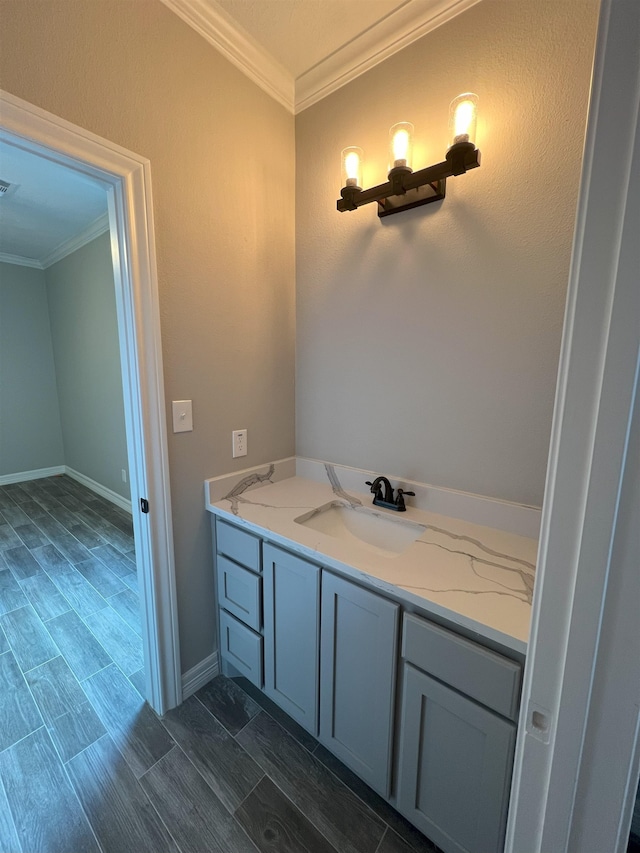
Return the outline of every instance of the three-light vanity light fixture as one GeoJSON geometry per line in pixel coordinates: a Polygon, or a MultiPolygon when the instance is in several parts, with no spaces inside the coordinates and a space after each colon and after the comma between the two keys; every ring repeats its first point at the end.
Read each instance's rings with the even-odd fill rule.
{"type": "Polygon", "coordinates": [[[395,124],[389,131],[389,169],[387,182],[368,189],[362,189],[362,170],[363,150],[354,146],[342,150],[342,182],[341,197],[337,202],[337,211],[354,210],[367,203],[377,202],[380,217],[443,199],[446,191],[446,179],[480,166],[480,152],[475,146],[478,96],[472,93],[465,93],[454,99],[450,105],[449,118],[449,132],[450,144],[443,162],[416,171],[412,170],[413,138],[413,124],[406,122],[395,124]]]}

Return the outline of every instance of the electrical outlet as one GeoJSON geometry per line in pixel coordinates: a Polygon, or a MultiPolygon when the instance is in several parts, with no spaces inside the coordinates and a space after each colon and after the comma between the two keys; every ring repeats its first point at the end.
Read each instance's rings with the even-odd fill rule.
{"type": "Polygon", "coordinates": [[[235,457],[247,456],[247,429],[241,429],[232,431],[232,456],[235,457]]]}
{"type": "Polygon", "coordinates": [[[127,473],[126,469],[122,469],[121,471],[122,481],[123,483],[127,483],[127,473]]]}

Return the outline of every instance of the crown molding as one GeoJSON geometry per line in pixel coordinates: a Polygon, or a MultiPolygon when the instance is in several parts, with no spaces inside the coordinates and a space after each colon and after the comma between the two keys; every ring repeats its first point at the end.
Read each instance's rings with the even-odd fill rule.
{"type": "Polygon", "coordinates": [[[0,252],[0,262],[14,265],[18,265],[37,269],[44,270],[44,265],[39,260],[0,252]]]}
{"type": "Polygon", "coordinates": [[[78,234],[62,243],[46,257],[40,260],[12,254],[0,253],[0,262],[29,267],[44,270],[53,264],[61,260],[73,252],[79,249],[97,237],[109,230],[109,222],[108,213],[104,213],[78,234]]]}
{"type": "Polygon", "coordinates": [[[430,32],[441,26],[479,2],[481,0],[432,0],[426,3],[422,0],[410,0],[296,79],[295,113],[301,112],[430,32]]]}
{"type": "Polygon", "coordinates": [[[108,213],[103,213],[87,227],[77,235],[62,243],[52,252],[41,261],[44,270],[85,245],[97,237],[109,230],[109,220],[108,213]]]}
{"type": "Polygon", "coordinates": [[[276,60],[212,0],[161,0],[164,4],[196,31],[261,88],[291,112],[297,114],[343,86],[410,44],[468,9],[481,0],[408,0],[396,10],[342,47],[295,80],[276,60]]]}
{"type": "Polygon", "coordinates": [[[263,48],[228,15],[220,8],[201,0],[161,0],[164,4],[196,31],[263,90],[291,112],[294,113],[294,82],[292,76],[263,48]]]}

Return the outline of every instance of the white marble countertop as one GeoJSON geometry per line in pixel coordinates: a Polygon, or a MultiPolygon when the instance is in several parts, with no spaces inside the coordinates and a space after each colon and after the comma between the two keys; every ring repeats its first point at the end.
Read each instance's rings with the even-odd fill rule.
{"type": "Polygon", "coordinates": [[[206,508],[213,513],[348,577],[364,580],[370,585],[392,594],[454,625],[458,625],[520,654],[526,653],[529,630],[537,548],[537,540],[407,506],[405,514],[373,507],[371,494],[344,491],[328,466],[329,480],[318,482],[295,476],[273,482],[271,477],[253,474],[238,480],[221,500],[211,485],[215,481],[205,481],[206,508]],[[423,526],[425,531],[401,554],[393,554],[349,536],[335,537],[300,524],[295,520],[331,501],[356,508],[365,507],[380,513],[391,520],[410,521],[423,526]]]}

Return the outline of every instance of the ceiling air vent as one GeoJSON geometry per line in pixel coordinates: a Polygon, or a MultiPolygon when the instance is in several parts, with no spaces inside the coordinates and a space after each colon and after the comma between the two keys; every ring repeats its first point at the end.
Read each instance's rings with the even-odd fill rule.
{"type": "Polygon", "coordinates": [[[0,181],[0,198],[2,198],[7,192],[10,188],[11,184],[5,181],[1,180],[0,181]]]}

